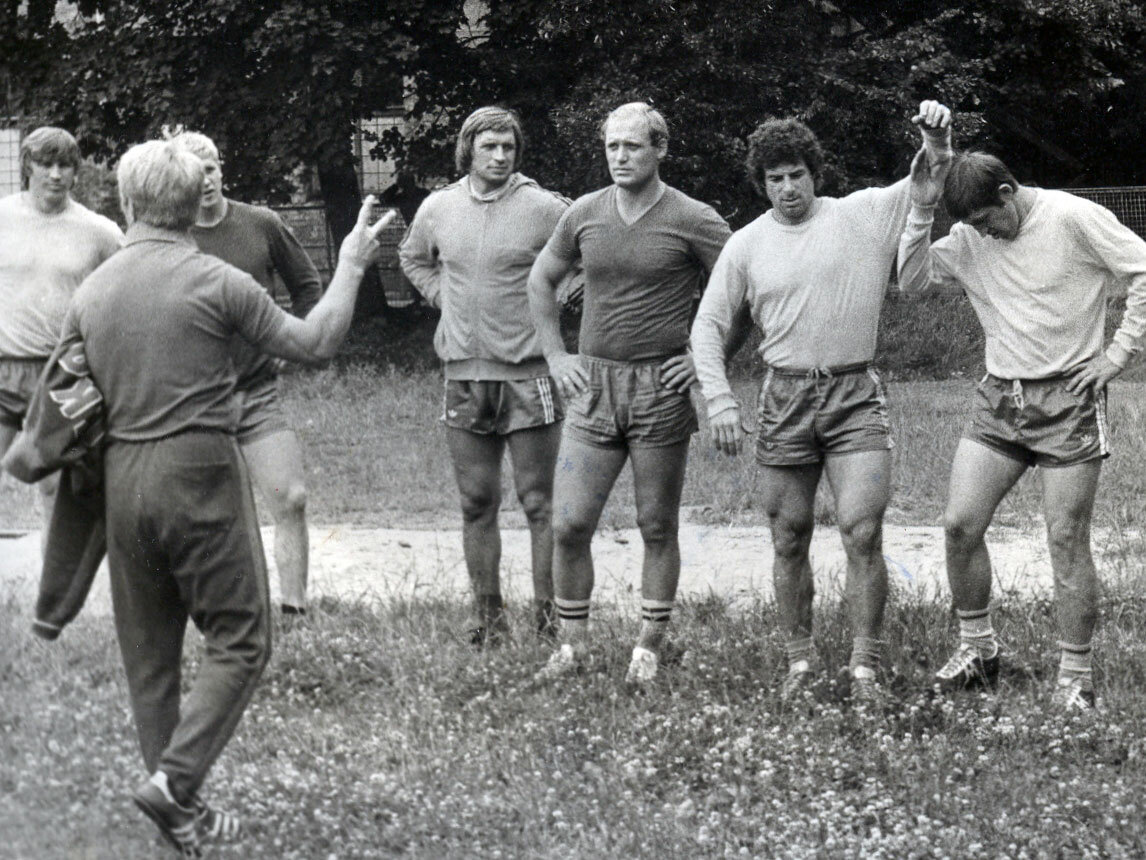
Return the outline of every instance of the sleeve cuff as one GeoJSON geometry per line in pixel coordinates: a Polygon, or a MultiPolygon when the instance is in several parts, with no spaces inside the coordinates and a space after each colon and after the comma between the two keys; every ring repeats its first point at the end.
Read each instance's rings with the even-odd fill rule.
{"type": "Polygon", "coordinates": [[[1107,359],[1121,369],[1125,368],[1135,353],[1116,342],[1113,342],[1106,348],[1105,355],[1107,359]]]}
{"type": "Polygon", "coordinates": [[[720,394],[708,400],[707,405],[708,416],[710,419],[715,416],[731,409],[739,409],[739,405],[734,396],[730,394],[720,394]]]}

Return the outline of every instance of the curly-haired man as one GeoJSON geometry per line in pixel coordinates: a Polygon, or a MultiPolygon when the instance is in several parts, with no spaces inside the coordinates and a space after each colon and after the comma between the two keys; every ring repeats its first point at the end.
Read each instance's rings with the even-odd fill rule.
{"type": "MultiPolygon", "coordinates": [[[[739,453],[744,435],[739,408],[725,376],[725,345],[734,316],[745,302],[764,335],[759,350],[767,368],[759,398],[757,460],[773,540],[776,595],[787,637],[788,674],[781,687],[781,698],[790,702],[817,678],[819,661],[812,639],[813,576],[809,556],[815,493],[822,473],[826,474],[836,499],[836,517],[847,558],[846,597],[854,639],[849,669],[853,699],[868,706],[883,700],[877,673],[882,645],[880,638],[888,584],[882,552],[882,519],[889,500],[891,442],[884,387],[873,365],[879,313],[910,204],[907,178],[885,188],[864,189],[840,199],[816,195],[825,156],[812,130],[795,119],[765,121],[751,136],[747,165],[752,182],[773,208],[733,235],[722,252],[709,281],[692,332],[693,351],[716,447],[727,454],[739,453]]],[[[924,101],[915,119],[936,162],[949,154],[950,111],[936,101],[924,101]]]]}

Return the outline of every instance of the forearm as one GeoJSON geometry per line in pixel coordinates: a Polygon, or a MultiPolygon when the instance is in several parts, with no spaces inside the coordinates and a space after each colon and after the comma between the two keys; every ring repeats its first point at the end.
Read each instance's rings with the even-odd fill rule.
{"type": "Polygon", "coordinates": [[[310,360],[321,362],[333,357],[342,343],[351,323],[359,289],[365,269],[356,263],[340,260],[326,292],[304,320],[306,342],[302,345],[310,355],[310,360]]]}
{"type": "Polygon", "coordinates": [[[537,335],[540,348],[547,359],[567,352],[561,333],[559,308],[556,298],[556,284],[552,283],[544,274],[535,270],[530,275],[528,283],[528,296],[532,319],[537,335]]]}
{"type": "Polygon", "coordinates": [[[930,249],[931,243],[931,231],[934,218],[935,206],[924,206],[912,204],[909,211],[904,231],[900,239],[897,262],[897,285],[900,292],[915,292],[925,290],[930,286],[933,275],[930,249]]]}
{"type": "Polygon", "coordinates": [[[693,326],[691,336],[691,345],[697,378],[700,384],[702,394],[707,403],[709,417],[737,405],[726,375],[726,344],[728,340],[729,325],[727,320],[723,322],[709,309],[703,303],[693,326]]]}
{"type": "Polygon", "coordinates": [[[1106,350],[1106,357],[1119,368],[1125,368],[1141,347],[1143,336],[1146,331],[1146,274],[1140,274],[1130,283],[1127,294],[1125,311],[1119,326],[1106,350]]]}
{"type": "Polygon", "coordinates": [[[437,265],[430,265],[412,261],[402,258],[401,263],[401,268],[406,277],[431,306],[441,308],[441,271],[437,265]]]}

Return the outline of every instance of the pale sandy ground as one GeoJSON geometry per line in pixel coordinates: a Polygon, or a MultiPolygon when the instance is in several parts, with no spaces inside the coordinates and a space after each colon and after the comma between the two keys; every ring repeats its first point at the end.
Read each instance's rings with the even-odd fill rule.
{"type": "MultiPolygon", "coordinates": [[[[311,600],[323,595],[380,602],[398,598],[466,598],[468,590],[459,531],[320,526],[311,528],[311,600]]],[[[772,545],[765,528],[685,525],[681,527],[682,573],[679,594],[695,599],[715,595],[737,604],[771,596],[772,545]]],[[[885,526],[885,549],[893,590],[902,596],[919,595],[931,598],[948,594],[943,567],[943,545],[941,528],[885,526]]],[[[1024,595],[1047,593],[1052,589],[1044,532],[996,528],[988,536],[996,573],[996,588],[1024,595]]],[[[636,529],[600,532],[593,543],[596,572],[595,603],[634,610],[639,599],[640,537],[636,529]]],[[[30,614],[40,567],[39,534],[33,532],[20,537],[0,539],[0,595],[30,614]]],[[[845,557],[834,527],[817,528],[811,551],[819,598],[831,599],[842,592],[845,557]]],[[[531,594],[528,531],[504,528],[502,569],[505,594],[510,601],[527,599],[531,594]]],[[[110,613],[110,603],[105,562],[84,612],[110,613]]],[[[269,558],[272,596],[277,598],[278,585],[273,558],[269,558]]],[[[1095,538],[1098,566],[1102,572],[1105,540],[1095,538]]],[[[270,547],[271,529],[263,529],[264,546],[270,547]]]]}

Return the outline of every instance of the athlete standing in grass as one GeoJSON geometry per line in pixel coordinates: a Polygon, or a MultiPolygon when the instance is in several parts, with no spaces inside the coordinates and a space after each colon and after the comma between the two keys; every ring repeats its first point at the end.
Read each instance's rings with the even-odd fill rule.
{"type": "MultiPolygon", "coordinates": [[[[20,171],[25,190],[0,199],[0,457],[8,450],[17,432],[21,429],[32,393],[49,356],[56,345],[66,308],[82,279],[120,248],[124,236],[116,224],[70,199],[81,157],[73,135],[60,128],[40,127],[25,137],[20,146],[20,171]]],[[[55,474],[39,482],[46,519],[51,517],[57,478],[55,474]]]]}
{"type": "MultiPolygon", "coordinates": [[[[809,555],[815,494],[822,474],[826,475],[836,499],[836,518],[847,558],[846,595],[853,640],[849,671],[853,699],[875,705],[883,699],[877,676],[882,648],[881,634],[888,584],[882,549],[882,521],[890,496],[891,442],[885,390],[873,364],[879,315],[909,206],[910,185],[906,178],[888,187],[864,189],[841,199],[816,196],[824,158],[819,142],[805,124],[789,119],[764,122],[751,136],[747,167],[756,189],[772,203],[771,209],[734,235],[722,253],[701,302],[692,335],[698,375],[707,404],[714,444],[725,453],[738,454],[744,437],[739,407],[728,383],[724,363],[726,343],[735,314],[745,302],[764,334],[759,351],[767,367],[759,399],[757,460],[773,540],[775,591],[787,641],[788,673],[781,687],[781,698],[791,700],[819,676],[820,664],[812,637],[813,577],[809,555]]],[[[950,111],[936,101],[925,101],[915,121],[921,126],[925,146],[935,159],[949,157],[950,111]]]]}
{"type": "Polygon", "coordinates": [[[731,232],[714,209],[665,184],[658,174],[668,146],[668,128],[661,114],[644,103],[629,103],[614,110],[603,125],[603,140],[613,185],[578,199],[564,216],[534,266],[529,281],[530,299],[543,350],[569,408],[559,456],[554,495],[554,574],[562,643],[538,677],[556,677],[575,668],[585,646],[594,574],[590,543],[606,500],[627,459],[632,465],[638,523],[645,546],[641,580],[642,626],[626,677],[641,684],[656,677],[681,570],[677,528],[689,440],[698,423],[689,393],[696,376],[687,350],[689,319],[696,293],[731,232]],[[562,341],[555,290],[579,258],[586,275],[579,355],[569,355],[562,341]]]}
{"type": "Polygon", "coordinates": [[[422,203],[399,250],[402,270],[430,303],[442,310],[434,342],[446,376],[443,422],[462,505],[464,553],[479,620],[470,637],[475,646],[498,643],[508,631],[499,577],[501,546],[498,519],[501,496],[501,464],[507,447],[512,458],[515,487],[531,531],[535,630],[551,636],[554,629],[552,566],[552,498],[554,465],[560,438],[561,405],[531,319],[526,286],[530,269],[569,202],[516,171],[523,154],[523,133],[516,113],[497,107],[482,107],[464,121],[456,145],[456,166],[464,178],[432,194],[422,203]]]}
{"type": "Polygon", "coordinates": [[[945,179],[913,164],[911,213],[899,252],[899,278],[903,289],[922,289],[938,282],[965,290],[986,334],[986,374],[977,389],[974,412],[954,457],[945,522],[947,573],[960,626],[960,645],[935,678],[947,690],[992,683],[999,671],[999,647],[990,617],[991,564],[984,536],[998,504],[1028,467],[1039,467],[1051,564],[1054,575],[1061,658],[1052,702],[1065,710],[1090,710],[1096,705],[1092,672],[1092,637],[1097,618],[1097,577],[1090,546],[1091,515],[1103,457],[1107,456],[1106,387],[1139,349],[1146,324],[1146,243],[1099,205],[1064,192],[1021,186],[999,158],[973,151],[956,157],[945,179]],[[1103,349],[1108,287],[1117,281],[1127,285],[1126,311],[1112,342],[1103,349]],[[945,238],[929,243],[934,208],[942,195],[950,214],[960,221],[945,238]]]}
{"type": "Polygon", "coordinates": [[[81,335],[93,380],[103,395],[107,425],[105,480],[108,551],[114,614],[141,750],[151,776],[132,797],[184,857],[200,857],[200,836],[235,836],[239,830],[237,818],[211,810],[198,796],[206,774],[232,735],[270,655],[270,612],[264,558],[246,469],[235,439],[233,337],[238,336],[282,359],[313,362],[330,358],[346,335],[363,271],[378,257],[377,235],[390,218],[368,229],[368,204],[344,242],[328,292],[303,321],[285,314],[253,277],[197,249],[190,232],[198,213],[204,176],[202,161],[174,143],[155,141],[129,149],[118,166],[119,192],[129,225],[127,246],[88,277],[76,293],[64,323],[64,336],[81,335]],[[190,617],[206,641],[201,664],[185,700],[181,694],[181,661],[186,623],[190,617]]]}
{"type": "MultiPolygon", "coordinates": [[[[274,552],[280,583],[282,613],[289,615],[305,613],[309,558],[309,537],[307,532],[305,467],[299,440],[287,422],[280,404],[277,375],[283,363],[260,353],[247,342],[236,339],[235,360],[239,376],[238,393],[241,415],[237,438],[254,485],[269,506],[275,525],[274,552]]],[[[321,279],[311,259],[279,216],[268,208],[240,203],[222,195],[223,177],[217,146],[207,135],[186,131],[173,139],[204,162],[204,182],[200,210],[192,233],[200,249],[252,275],[269,292],[273,290],[275,274],[283,281],[291,298],[291,310],[296,317],[305,317],[322,295],[321,279]]]]}

